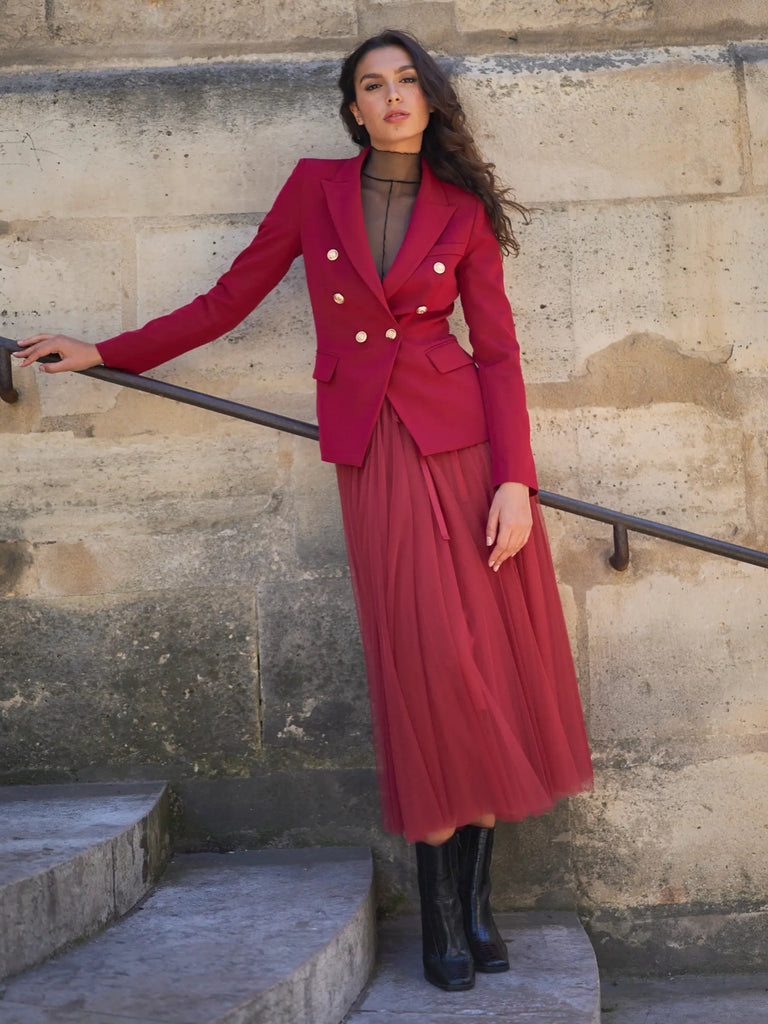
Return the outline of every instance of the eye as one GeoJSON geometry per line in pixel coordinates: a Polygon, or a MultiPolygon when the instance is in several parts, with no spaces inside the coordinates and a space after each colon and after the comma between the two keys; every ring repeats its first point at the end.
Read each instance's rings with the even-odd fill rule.
{"type": "Polygon", "coordinates": [[[379,83],[369,83],[364,87],[364,91],[369,92],[374,90],[380,87],[379,83]]]}
{"type": "Polygon", "coordinates": [[[417,80],[416,76],[410,75],[401,79],[401,82],[405,84],[416,84],[418,80],[417,80]]]}

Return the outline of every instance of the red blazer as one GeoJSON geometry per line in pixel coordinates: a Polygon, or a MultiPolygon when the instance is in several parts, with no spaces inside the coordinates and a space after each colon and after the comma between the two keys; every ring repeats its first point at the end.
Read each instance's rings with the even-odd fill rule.
{"type": "Polygon", "coordinates": [[[104,364],[140,373],[223,334],[239,323],[284,276],[294,259],[302,253],[318,338],[315,371],[321,455],[327,461],[361,466],[383,400],[386,395],[425,456],[490,440],[495,484],[515,480],[536,488],[523,381],[512,315],[505,292],[499,247],[479,198],[437,178],[423,161],[422,180],[404,242],[383,282],[379,280],[368,244],[362,213],[360,174],[364,153],[347,160],[300,160],[253,239],[211,291],[174,312],[97,345],[104,364]],[[474,356],[469,356],[449,332],[447,318],[460,294],[474,356]]]}

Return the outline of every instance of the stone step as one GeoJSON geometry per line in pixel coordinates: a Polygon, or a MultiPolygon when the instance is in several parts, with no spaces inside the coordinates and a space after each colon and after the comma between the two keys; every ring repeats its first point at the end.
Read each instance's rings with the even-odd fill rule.
{"type": "Polygon", "coordinates": [[[603,1009],[605,1020],[615,1024],[731,1024],[736,1021],[745,1024],[768,1024],[768,973],[747,975],[726,974],[720,975],[684,975],[654,978],[606,978],[603,984],[603,1009]]]}
{"type": "Polygon", "coordinates": [[[373,964],[375,941],[371,859],[369,852],[352,847],[177,856],[156,888],[138,908],[91,941],[9,981],[0,1004],[0,1024],[247,1024],[338,1024],[365,985],[373,964]]]}
{"type": "Polygon", "coordinates": [[[144,895],[161,874],[169,857],[168,800],[164,782],[131,784],[82,784],[0,787],[0,979],[16,974],[104,927],[130,910],[144,895]]]}
{"type": "Polygon", "coordinates": [[[347,1018],[346,1024],[451,1024],[464,1021],[474,1024],[498,1024],[502,1022],[533,1024],[600,1024],[600,982],[594,952],[577,916],[571,912],[542,912],[497,913],[496,919],[510,952],[511,970],[502,974],[477,974],[475,987],[468,992],[446,993],[424,981],[421,960],[420,927],[417,917],[404,917],[386,923],[380,931],[378,963],[370,984],[347,1018]]]}

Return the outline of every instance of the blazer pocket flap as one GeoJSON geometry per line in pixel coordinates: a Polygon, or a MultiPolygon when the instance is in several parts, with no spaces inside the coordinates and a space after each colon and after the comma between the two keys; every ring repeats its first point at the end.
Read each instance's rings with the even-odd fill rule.
{"type": "Polygon", "coordinates": [[[427,356],[437,370],[443,374],[474,363],[472,358],[458,343],[455,339],[452,338],[433,347],[426,352],[427,356]]]}
{"type": "Polygon", "coordinates": [[[463,255],[466,250],[466,246],[459,243],[438,243],[430,249],[428,256],[431,257],[442,255],[463,255]]]}
{"type": "Polygon", "coordinates": [[[339,358],[337,355],[327,352],[317,351],[313,374],[313,378],[321,382],[329,382],[333,377],[339,358]]]}

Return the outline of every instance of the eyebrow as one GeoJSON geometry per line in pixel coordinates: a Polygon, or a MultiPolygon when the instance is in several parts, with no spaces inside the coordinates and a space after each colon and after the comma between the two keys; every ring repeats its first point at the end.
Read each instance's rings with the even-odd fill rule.
{"type": "MultiPolygon", "coordinates": [[[[381,73],[371,72],[362,75],[359,81],[361,82],[368,78],[382,78],[383,76],[381,73]]],[[[396,70],[396,74],[399,74],[407,70],[417,70],[413,64],[408,64],[400,67],[396,70]]]]}

